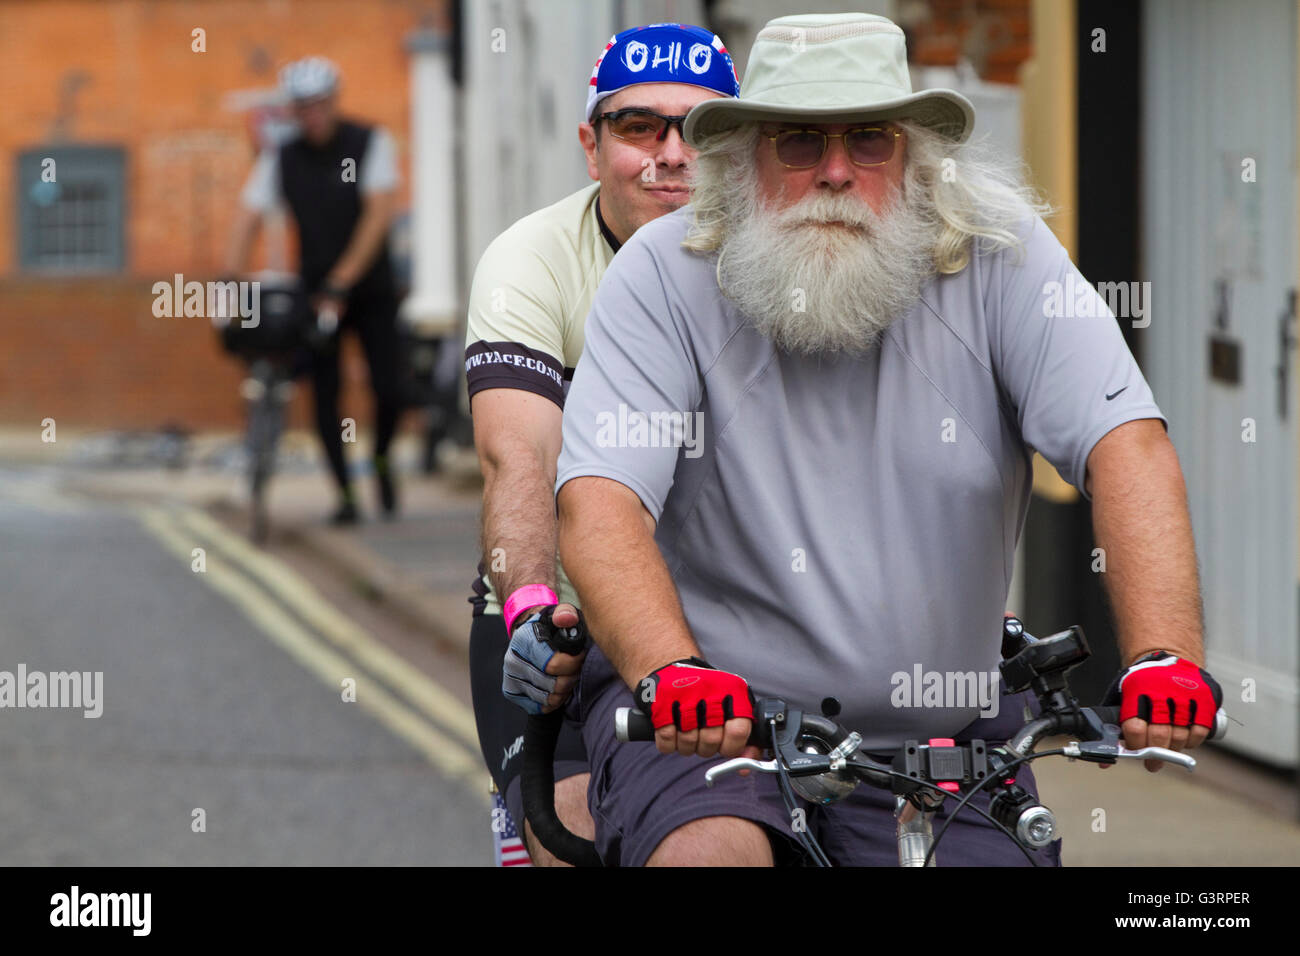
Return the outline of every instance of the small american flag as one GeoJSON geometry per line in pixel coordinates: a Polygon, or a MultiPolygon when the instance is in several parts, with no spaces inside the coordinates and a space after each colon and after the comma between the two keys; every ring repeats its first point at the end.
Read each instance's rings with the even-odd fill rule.
{"type": "Polygon", "coordinates": [[[529,855],[503,799],[499,793],[493,793],[494,808],[492,812],[495,865],[508,867],[515,866],[532,866],[529,855]],[[498,821],[504,822],[504,830],[498,825],[498,821]]]}

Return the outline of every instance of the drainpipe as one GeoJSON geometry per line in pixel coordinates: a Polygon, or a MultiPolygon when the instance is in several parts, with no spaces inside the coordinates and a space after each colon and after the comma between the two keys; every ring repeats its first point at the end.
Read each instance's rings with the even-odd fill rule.
{"type": "Polygon", "coordinates": [[[411,95],[412,197],[411,230],[412,253],[411,292],[401,305],[401,317],[418,336],[431,339],[453,333],[457,325],[458,303],[456,271],[455,170],[455,93],[451,66],[452,40],[449,34],[422,26],[408,34],[405,46],[411,57],[411,95]]]}

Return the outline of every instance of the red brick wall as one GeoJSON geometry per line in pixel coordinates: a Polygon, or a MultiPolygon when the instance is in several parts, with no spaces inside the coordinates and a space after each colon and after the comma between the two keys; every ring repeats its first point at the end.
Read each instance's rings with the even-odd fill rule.
{"type": "MultiPolygon", "coordinates": [[[[154,318],[150,285],[180,272],[188,279],[207,280],[219,268],[238,194],[254,157],[243,115],[222,108],[229,91],[272,87],[281,64],[309,53],[329,56],[343,71],[343,112],[388,126],[398,142],[405,204],[409,195],[409,60],[403,38],[422,22],[445,27],[445,0],[224,0],[220,3],[144,0],[6,0],[0,5],[0,234],[0,424],[51,416],[70,428],[151,426],[172,420],[192,428],[229,426],[240,420],[236,388],[238,366],[219,353],[205,320],[154,318]],[[126,274],[105,278],[50,279],[21,274],[16,260],[15,161],[20,151],[54,143],[119,145],[126,153],[126,274]],[[191,52],[191,30],[206,29],[206,53],[191,52]]],[[[343,396],[349,410],[358,408],[355,392],[343,396]]]]}
{"type": "MultiPolygon", "coordinates": [[[[244,366],[221,351],[207,318],[155,318],[152,313],[153,296],[150,281],[130,278],[58,280],[0,279],[0,399],[4,424],[37,426],[47,416],[69,430],[101,427],[153,429],[172,423],[191,428],[241,428],[244,410],[237,390],[244,366]]],[[[342,367],[345,382],[340,414],[355,417],[363,428],[368,427],[373,411],[365,386],[365,361],[352,336],[345,340],[342,367]]],[[[310,388],[300,388],[290,409],[291,425],[311,427],[310,388]]]]}
{"type": "Polygon", "coordinates": [[[1032,55],[1030,12],[1030,0],[925,0],[921,3],[905,4],[898,17],[908,33],[910,58],[917,64],[928,66],[954,66],[963,51],[970,57],[982,79],[993,82],[1017,83],[1020,65],[1032,55]]]}
{"type": "MultiPolygon", "coordinates": [[[[2,0],[0,22],[0,229],[0,424],[27,422],[50,416],[69,427],[154,427],[171,421],[192,428],[236,426],[241,418],[236,389],[239,367],[220,352],[205,320],[153,318],[151,284],[180,272],[193,279],[209,279],[220,263],[237,194],[253,158],[243,116],[222,109],[222,99],[229,91],[273,86],[277,67],[296,57],[318,52],[334,59],[344,72],[342,106],[346,112],[389,126],[399,143],[405,196],[409,194],[407,33],[423,21],[444,27],[445,0],[227,0],[203,3],[160,0],[2,0]],[[52,143],[118,145],[126,151],[126,271],[110,279],[42,279],[17,272],[14,168],[19,151],[52,143]],[[191,30],[206,29],[206,53],[191,52],[191,30]]],[[[964,46],[975,53],[984,78],[1012,82],[1029,51],[1029,0],[927,0],[902,15],[917,63],[951,66],[964,46]]],[[[346,353],[344,411],[367,421],[363,365],[354,350],[346,353]]],[[[300,396],[293,415],[302,424],[309,410],[300,396]]]]}

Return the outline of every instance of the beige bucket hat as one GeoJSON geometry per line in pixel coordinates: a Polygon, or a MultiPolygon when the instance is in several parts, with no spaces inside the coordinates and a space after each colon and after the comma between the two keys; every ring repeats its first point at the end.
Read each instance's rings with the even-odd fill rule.
{"type": "Polygon", "coordinates": [[[739,98],[716,98],[703,101],[691,109],[683,126],[684,139],[694,147],[701,138],[750,121],[840,123],[908,117],[960,143],[968,138],[974,125],[974,106],[957,91],[939,88],[912,92],[903,31],[885,17],[858,13],[785,16],[769,21],[758,35],[752,48],[739,98]]]}

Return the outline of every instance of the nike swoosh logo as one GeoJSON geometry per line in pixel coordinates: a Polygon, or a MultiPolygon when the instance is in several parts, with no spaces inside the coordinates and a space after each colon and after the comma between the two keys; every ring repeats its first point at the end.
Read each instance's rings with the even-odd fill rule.
{"type": "Polygon", "coordinates": [[[1126,390],[1128,386],[1124,386],[1124,387],[1112,393],[1106,395],[1105,398],[1108,401],[1112,400],[1121,393],[1126,390]]]}

